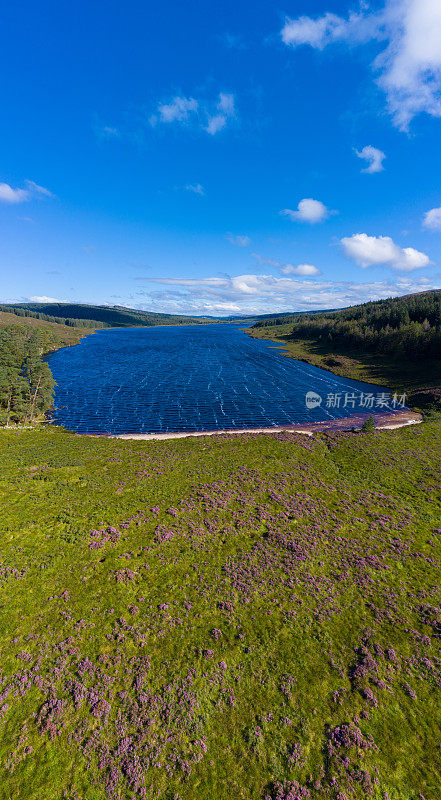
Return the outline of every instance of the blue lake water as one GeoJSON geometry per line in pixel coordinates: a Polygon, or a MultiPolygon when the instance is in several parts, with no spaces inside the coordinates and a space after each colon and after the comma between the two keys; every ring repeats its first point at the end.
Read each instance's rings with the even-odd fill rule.
{"type": "Polygon", "coordinates": [[[70,430],[85,433],[109,433],[189,431],[275,426],[341,418],[367,411],[388,411],[377,406],[377,397],[385,388],[335,376],[330,372],[290,359],[273,349],[271,343],[251,338],[235,324],[119,329],[105,329],[82,339],[79,345],[58,350],[47,358],[57,384],[55,395],[55,422],[70,430]],[[314,408],[308,408],[305,402],[306,392],[315,392],[323,401],[314,408]],[[360,406],[360,399],[370,393],[375,396],[374,408],[360,406]]]}

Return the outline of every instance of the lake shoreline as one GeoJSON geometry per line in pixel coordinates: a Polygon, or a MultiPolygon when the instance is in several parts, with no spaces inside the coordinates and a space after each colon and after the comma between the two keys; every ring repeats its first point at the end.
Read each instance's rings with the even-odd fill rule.
{"type": "Polygon", "coordinates": [[[423,419],[421,414],[407,410],[399,410],[386,413],[370,414],[359,414],[347,418],[311,423],[302,423],[270,427],[226,429],[215,430],[188,431],[112,434],[104,433],[82,434],[92,436],[102,436],[109,438],[144,440],[163,440],[205,436],[226,435],[264,434],[285,433],[294,433],[311,436],[317,433],[332,431],[343,431],[360,430],[364,422],[372,415],[377,430],[392,430],[422,423],[423,419]]]}
{"type": "Polygon", "coordinates": [[[375,385],[385,385],[400,393],[405,393],[409,407],[424,410],[412,397],[422,391],[437,390],[440,385],[439,379],[427,375],[440,375],[441,362],[426,364],[422,367],[416,362],[409,361],[405,363],[383,354],[338,348],[332,343],[303,339],[291,338],[292,324],[288,323],[272,327],[251,327],[241,329],[251,338],[272,343],[273,349],[289,359],[311,365],[342,378],[348,378],[359,381],[367,381],[375,385]]]}

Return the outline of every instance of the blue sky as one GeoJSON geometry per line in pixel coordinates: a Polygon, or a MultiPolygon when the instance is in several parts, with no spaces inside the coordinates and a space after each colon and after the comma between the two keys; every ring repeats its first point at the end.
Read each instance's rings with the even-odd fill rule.
{"type": "Polygon", "coordinates": [[[228,0],[219,3],[83,2],[60,4],[45,1],[10,4],[2,11],[2,45],[0,211],[2,301],[38,298],[116,304],[175,313],[233,314],[347,306],[355,302],[441,286],[441,10],[439,0],[389,0],[373,4],[322,0],[254,3],[228,0]]]}

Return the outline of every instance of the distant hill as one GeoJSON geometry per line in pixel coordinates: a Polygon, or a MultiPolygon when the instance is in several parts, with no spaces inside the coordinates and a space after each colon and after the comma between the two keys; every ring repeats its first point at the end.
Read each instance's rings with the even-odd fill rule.
{"type": "Polygon", "coordinates": [[[372,301],[342,309],[325,310],[308,312],[298,312],[290,314],[274,314],[259,318],[255,323],[255,327],[267,327],[290,324],[296,324],[296,330],[300,330],[299,325],[309,326],[316,331],[329,323],[335,334],[341,323],[346,323],[350,325],[356,323],[366,329],[371,328],[376,331],[387,328],[395,329],[414,323],[421,324],[429,322],[429,326],[439,326],[441,322],[441,290],[436,289],[382,300],[372,301]]]}
{"type": "Polygon", "coordinates": [[[318,310],[283,312],[275,312],[257,315],[236,315],[223,318],[224,321],[239,322],[248,322],[265,323],[267,320],[269,325],[276,325],[285,324],[300,316],[321,314],[334,312],[337,309],[322,309],[318,310]]]}
{"type": "Polygon", "coordinates": [[[20,316],[28,316],[69,326],[93,328],[100,327],[121,327],[175,325],[196,324],[202,324],[212,321],[206,318],[148,312],[117,306],[110,307],[71,303],[30,303],[0,304],[0,310],[20,316]]]}
{"type": "Polygon", "coordinates": [[[257,315],[232,315],[225,317],[201,315],[197,317],[145,311],[119,306],[98,306],[86,304],[66,303],[48,303],[24,302],[26,303],[0,304],[0,311],[6,312],[22,317],[34,318],[73,327],[84,327],[91,329],[102,327],[122,327],[201,324],[206,324],[218,322],[236,322],[251,323],[269,320],[269,324],[281,324],[289,321],[300,314],[311,314],[324,313],[321,311],[282,313],[276,315],[272,313],[257,315]]]}

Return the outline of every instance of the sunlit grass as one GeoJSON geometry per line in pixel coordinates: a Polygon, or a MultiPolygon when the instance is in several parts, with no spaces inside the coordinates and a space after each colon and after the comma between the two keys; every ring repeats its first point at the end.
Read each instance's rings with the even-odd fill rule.
{"type": "Polygon", "coordinates": [[[16,800],[101,800],[105,798],[171,800],[332,798],[438,799],[441,782],[439,752],[441,662],[439,562],[441,554],[440,474],[441,424],[436,422],[388,433],[328,434],[313,440],[293,434],[226,436],[160,442],[124,441],[77,436],[54,429],[0,433],[0,516],[1,770],[2,796],[16,800]]]}

